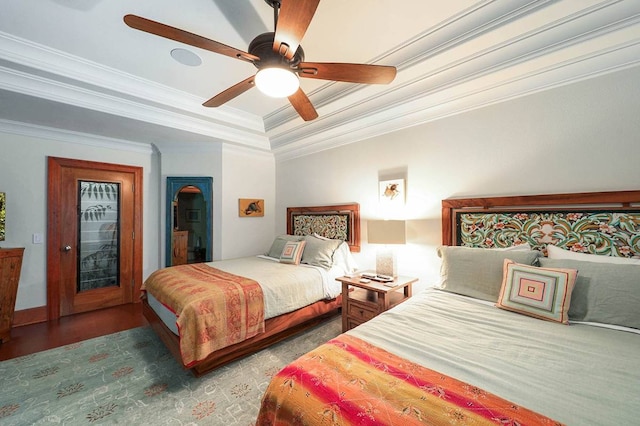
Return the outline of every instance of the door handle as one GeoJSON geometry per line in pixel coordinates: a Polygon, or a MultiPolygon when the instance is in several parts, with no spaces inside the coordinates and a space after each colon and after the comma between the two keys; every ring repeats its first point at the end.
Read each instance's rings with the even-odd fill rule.
{"type": "Polygon", "coordinates": [[[64,251],[68,252],[69,251],[70,251],[72,247],[70,245],[66,245],[64,248],[64,251]]]}

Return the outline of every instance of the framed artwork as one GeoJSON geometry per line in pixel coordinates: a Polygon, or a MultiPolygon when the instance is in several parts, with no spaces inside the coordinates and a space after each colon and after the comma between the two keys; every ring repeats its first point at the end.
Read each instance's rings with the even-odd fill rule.
{"type": "Polygon", "coordinates": [[[239,217],[264,217],[264,199],[239,199],[239,217]]]}
{"type": "Polygon", "coordinates": [[[199,209],[187,209],[186,212],[186,221],[188,222],[195,223],[199,223],[200,221],[200,213],[201,213],[199,209]]]}
{"type": "Polygon", "coordinates": [[[404,179],[393,179],[391,180],[379,181],[379,198],[381,203],[388,204],[404,204],[405,200],[405,183],[404,179]]]}
{"type": "Polygon", "coordinates": [[[5,220],[6,216],[5,203],[6,196],[4,192],[0,192],[0,241],[4,241],[5,239],[5,220]]]}

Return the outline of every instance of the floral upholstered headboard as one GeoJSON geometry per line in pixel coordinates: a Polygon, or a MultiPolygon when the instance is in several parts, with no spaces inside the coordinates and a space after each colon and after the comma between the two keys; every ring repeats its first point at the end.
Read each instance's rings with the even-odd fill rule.
{"type": "Polygon", "coordinates": [[[360,252],[360,221],[359,204],[355,203],[338,205],[305,207],[291,207],[287,208],[287,234],[294,235],[311,235],[315,233],[327,238],[343,240],[347,242],[352,252],[360,252]]]}
{"type": "Polygon", "coordinates": [[[534,248],[545,252],[548,244],[578,252],[621,257],[640,257],[640,191],[624,191],[620,192],[609,192],[510,197],[458,199],[448,199],[442,201],[443,233],[443,244],[490,248],[499,248],[528,243],[534,248]]]}

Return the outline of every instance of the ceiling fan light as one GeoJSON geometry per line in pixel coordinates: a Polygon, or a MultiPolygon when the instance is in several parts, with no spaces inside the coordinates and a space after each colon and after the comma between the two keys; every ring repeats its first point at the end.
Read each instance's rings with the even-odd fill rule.
{"type": "Polygon", "coordinates": [[[293,72],[284,68],[276,67],[272,67],[270,68],[264,68],[258,71],[255,77],[255,83],[259,90],[269,97],[280,98],[287,97],[295,93],[299,87],[299,77],[293,72]]]}

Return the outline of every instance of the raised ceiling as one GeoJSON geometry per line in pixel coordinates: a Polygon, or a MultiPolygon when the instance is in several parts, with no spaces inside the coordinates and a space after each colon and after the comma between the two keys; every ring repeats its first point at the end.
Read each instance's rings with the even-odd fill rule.
{"type": "Polygon", "coordinates": [[[300,84],[320,114],[316,120],[304,123],[285,99],[270,99],[253,88],[219,108],[204,108],[202,102],[256,72],[253,65],[128,28],[121,18],[131,13],[174,26],[246,51],[252,37],[273,29],[273,11],[265,0],[138,0],[3,0],[0,15],[0,127],[50,129],[160,146],[220,142],[231,143],[274,152],[277,158],[285,159],[360,140],[561,85],[640,64],[640,0],[495,0],[473,1],[405,0],[394,2],[379,0],[322,0],[302,42],[307,61],[366,63],[397,66],[397,78],[389,85],[364,85],[303,79],[300,84]],[[172,53],[199,56],[200,66],[186,65],[173,58],[172,53]]]}

